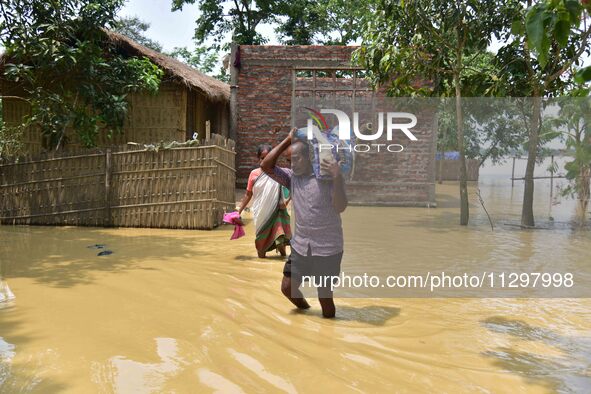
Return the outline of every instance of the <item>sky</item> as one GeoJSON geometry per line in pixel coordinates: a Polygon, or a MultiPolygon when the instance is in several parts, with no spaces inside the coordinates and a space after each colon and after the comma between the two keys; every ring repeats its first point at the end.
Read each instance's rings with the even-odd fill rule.
{"type": "Polygon", "coordinates": [[[150,28],[145,34],[150,38],[160,43],[166,51],[170,51],[175,47],[179,47],[186,46],[191,48],[194,47],[192,41],[198,13],[198,6],[195,4],[185,5],[181,11],[172,12],[171,7],[172,1],[168,0],[129,0],[120,12],[120,16],[136,16],[145,22],[150,23],[150,28]]]}
{"type": "MultiPolygon", "coordinates": [[[[150,27],[146,34],[146,36],[160,43],[163,47],[165,51],[170,51],[175,47],[187,46],[189,48],[194,48],[193,38],[196,25],[196,21],[199,12],[197,4],[189,4],[184,6],[182,10],[172,12],[171,9],[172,0],[129,0],[119,14],[125,16],[136,16],[145,22],[149,23],[150,27]]],[[[269,44],[279,44],[272,27],[268,25],[264,25],[258,30],[264,35],[271,38],[269,44]]]]}

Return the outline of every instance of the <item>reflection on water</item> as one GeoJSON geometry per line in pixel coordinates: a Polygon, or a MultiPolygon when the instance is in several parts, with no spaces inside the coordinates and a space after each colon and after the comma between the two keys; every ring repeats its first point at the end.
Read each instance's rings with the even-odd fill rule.
{"type": "Polygon", "coordinates": [[[2,387],[8,378],[10,374],[10,367],[11,361],[15,355],[15,346],[7,342],[0,336],[0,387],[2,387]]]}
{"type": "MultiPolygon", "coordinates": [[[[0,392],[118,392],[246,392],[259,391],[304,392],[321,390],[431,392],[586,392],[591,386],[591,300],[583,299],[338,299],[337,320],[321,319],[317,300],[311,300],[312,310],[296,312],[280,294],[281,258],[257,259],[251,221],[246,225],[247,237],[229,242],[232,229],[227,226],[210,232],[139,229],[120,229],[25,227],[0,226],[0,268],[18,300],[0,311],[0,392]],[[101,257],[87,245],[104,244],[116,253],[101,257]]],[[[549,264],[561,260],[577,266],[587,263],[591,238],[588,232],[571,228],[574,201],[560,199],[552,206],[547,181],[536,181],[536,213],[538,224],[550,230],[521,231],[504,223],[519,223],[522,186],[518,183],[511,189],[509,168],[488,168],[482,171],[479,188],[496,227],[493,233],[471,186],[471,225],[464,229],[459,227],[457,184],[438,185],[438,209],[350,207],[345,213],[346,262],[357,258],[353,250],[364,249],[367,261],[406,259],[419,267],[441,260],[456,264],[482,263],[509,266],[516,264],[549,264]],[[351,235],[357,232],[373,235],[362,242],[351,235]],[[380,223],[388,223],[389,231],[385,233],[380,223]]]]}
{"type": "MultiPolygon", "coordinates": [[[[480,178],[478,183],[487,208],[490,212],[489,205],[493,212],[493,217],[499,225],[507,222],[520,223],[524,182],[520,180],[515,180],[513,188],[510,181],[512,166],[512,160],[506,162],[495,166],[489,164],[484,166],[480,171],[480,178]]],[[[548,179],[538,179],[534,181],[534,213],[537,227],[572,228],[574,223],[576,202],[572,199],[561,197],[559,191],[567,186],[567,181],[563,178],[555,178],[552,182],[548,179]]],[[[551,164],[551,158],[546,158],[535,167],[534,177],[551,176],[547,169],[551,164]]],[[[515,163],[515,178],[521,178],[525,176],[526,159],[517,159],[515,163]]],[[[573,159],[565,157],[555,157],[554,161],[558,166],[558,175],[564,175],[564,164],[573,159]]],[[[478,209],[478,220],[488,220],[485,216],[481,216],[484,212],[478,209]]],[[[480,209],[478,200],[475,195],[471,202],[480,209]]]]}
{"type": "Polygon", "coordinates": [[[233,349],[229,349],[230,354],[238,363],[258,377],[266,382],[273,387],[287,393],[295,393],[297,392],[292,383],[285,379],[268,371],[266,367],[261,362],[249,355],[244,353],[238,352],[233,349]]]}
{"type": "Polygon", "coordinates": [[[199,368],[198,373],[199,381],[204,385],[216,391],[221,392],[243,393],[244,392],[239,386],[227,379],[222,376],[211,371],[205,368],[199,368]]]}
{"type": "Polygon", "coordinates": [[[549,348],[547,352],[539,353],[528,352],[518,348],[508,348],[504,347],[486,352],[485,355],[494,359],[496,364],[506,370],[515,370],[528,379],[536,380],[537,376],[542,375],[555,381],[557,390],[564,392],[569,391],[583,393],[591,388],[591,372],[589,368],[589,361],[591,357],[591,336],[583,337],[572,337],[560,335],[554,331],[544,328],[532,326],[520,320],[501,317],[492,317],[482,322],[489,330],[513,336],[531,346],[536,346],[542,348],[549,348]]]}
{"type": "Polygon", "coordinates": [[[180,361],[177,355],[178,350],[176,340],[171,338],[156,338],[156,353],[158,357],[158,362],[142,362],[130,360],[123,356],[116,356],[111,358],[103,368],[99,363],[95,365],[96,374],[93,380],[99,384],[111,384],[115,392],[128,393],[136,392],[141,393],[162,392],[168,379],[176,374],[180,368],[180,361]]]}

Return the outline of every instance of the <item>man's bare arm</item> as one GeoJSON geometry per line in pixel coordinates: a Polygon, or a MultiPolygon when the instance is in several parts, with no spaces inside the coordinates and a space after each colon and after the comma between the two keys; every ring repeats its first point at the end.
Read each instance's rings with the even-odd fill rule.
{"type": "Polygon", "coordinates": [[[281,185],[291,190],[291,180],[289,172],[276,166],[279,157],[290,147],[293,133],[296,129],[292,129],[287,137],[278,145],[271,150],[262,161],[260,165],[261,169],[269,176],[281,185]]]}
{"type": "Polygon", "coordinates": [[[348,204],[345,188],[345,183],[338,164],[336,161],[323,160],[321,167],[326,171],[331,174],[333,179],[332,200],[333,206],[337,213],[342,213],[346,208],[348,204]]]}
{"type": "Polygon", "coordinates": [[[345,183],[342,174],[339,174],[333,181],[333,194],[332,199],[334,208],[338,213],[342,213],[348,206],[348,202],[345,189],[345,183]]]}
{"type": "Polygon", "coordinates": [[[262,161],[260,166],[263,171],[271,176],[274,172],[274,169],[280,156],[288,149],[291,144],[292,139],[293,129],[284,140],[278,145],[273,148],[266,156],[262,161]]]}

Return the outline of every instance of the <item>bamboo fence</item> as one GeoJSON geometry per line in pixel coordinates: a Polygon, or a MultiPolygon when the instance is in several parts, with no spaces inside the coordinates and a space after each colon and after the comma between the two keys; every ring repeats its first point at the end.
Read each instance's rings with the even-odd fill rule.
{"type": "Polygon", "coordinates": [[[212,229],[221,224],[223,213],[235,207],[235,159],[234,142],[216,134],[212,134],[210,139],[197,146],[184,146],[167,149],[162,147],[146,146],[126,146],[79,152],[67,152],[16,158],[0,161],[0,224],[73,225],[90,226],[140,227],[195,229],[212,229]]]}

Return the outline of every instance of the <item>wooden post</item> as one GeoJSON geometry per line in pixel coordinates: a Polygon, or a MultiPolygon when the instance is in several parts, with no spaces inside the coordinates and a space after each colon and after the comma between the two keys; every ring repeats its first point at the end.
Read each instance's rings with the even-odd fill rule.
{"type": "Polygon", "coordinates": [[[549,216],[550,220],[553,220],[552,215],[552,206],[553,188],[554,168],[554,155],[551,155],[551,160],[550,189],[549,209],[549,216]]]}
{"type": "Polygon", "coordinates": [[[207,120],[205,123],[205,140],[208,141],[210,140],[211,136],[211,124],[210,120],[207,120]]]}
{"type": "Polygon", "coordinates": [[[439,172],[438,183],[441,184],[442,184],[443,176],[443,161],[445,156],[444,153],[446,153],[442,150],[440,153],[439,168],[439,172]]]}
{"type": "Polygon", "coordinates": [[[111,226],[112,224],[111,210],[110,195],[111,182],[112,164],[112,159],[111,150],[107,148],[105,155],[105,211],[104,226],[111,226]]]}
{"type": "MultiPolygon", "coordinates": [[[[296,123],[295,119],[296,115],[295,100],[296,97],[295,92],[297,77],[297,73],[296,69],[292,69],[292,84],[291,89],[292,87],[291,98],[291,105],[290,128],[291,128],[295,127],[296,123]]],[[[354,104],[354,99],[353,102],[354,104]]]]}
{"type": "Polygon", "coordinates": [[[238,77],[239,70],[237,66],[239,62],[239,47],[236,43],[232,43],[231,47],[230,64],[230,90],[231,94],[230,99],[230,131],[229,135],[232,140],[237,141],[238,112],[237,92],[239,80],[239,75],[238,77]],[[235,61],[238,59],[238,62],[235,61]]]}
{"type": "Polygon", "coordinates": [[[512,184],[512,189],[514,185],[514,179],[515,163],[516,159],[517,158],[513,157],[512,170],[512,174],[511,178],[512,184]]]}

